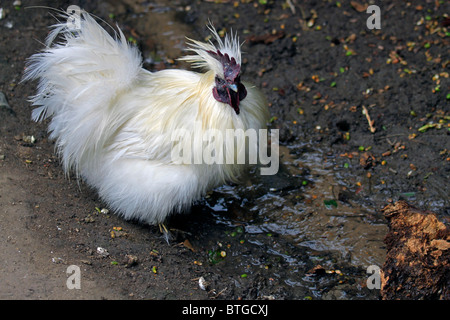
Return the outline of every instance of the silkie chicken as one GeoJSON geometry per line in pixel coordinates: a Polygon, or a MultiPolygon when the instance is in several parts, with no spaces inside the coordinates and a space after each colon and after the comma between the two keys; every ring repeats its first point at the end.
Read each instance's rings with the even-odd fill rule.
{"type": "MultiPolygon", "coordinates": [[[[55,140],[57,151],[66,174],[73,170],[79,178],[98,191],[99,195],[112,211],[127,219],[137,220],[152,225],[162,224],[170,214],[185,211],[208,191],[227,182],[236,180],[243,172],[245,165],[233,163],[187,163],[173,160],[172,151],[177,142],[171,137],[174,131],[181,129],[199,139],[204,139],[201,134],[213,129],[223,133],[228,129],[257,130],[265,128],[269,115],[267,102],[263,94],[255,87],[240,80],[241,64],[241,46],[236,35],[226,35],[223,40],[212,26],[208,26],[217,45],[211,41],[203,42],[188,39],[188,48],[192,54],[179,58],[205,70],[205,73],[174,69],[151,72],[142,68],[142,58],[137,48],[129,44],[120,28],[113,38],[86,11],[81,11],[79,18],[79,26],[76,30],[63,23],[56,24],[48,36],[45,50],[31,56],[26,65],[24,80],[38,80],[37,94],[29,99],[36,107],[32,113],[32,120],[39,121],[49,118],[50,138],[55,140]]],[[[242,152],[249,152],[236,147],[231,138],[222,141],[223,154],[235,151],[235,158],[242,152]]],[[[193,144],[192,157],[204,151],[205,141],[193,144]]]]}

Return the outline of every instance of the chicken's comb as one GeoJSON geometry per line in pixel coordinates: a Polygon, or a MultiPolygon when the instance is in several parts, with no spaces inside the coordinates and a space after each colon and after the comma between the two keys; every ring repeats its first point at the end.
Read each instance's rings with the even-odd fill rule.
{"type": "Polygon", "coordinates": [[[223,67],[224,75],[225,80],[229,80],[234,81],[239,74],[240,72],[240,66],[236,61],[234,57],[231,57],[231,60],[227,53],[223,54],[222,54],[220,50],[217,50],[217,52],[211,51],[206,51],[213,56],[221,63],[223,67]]]}

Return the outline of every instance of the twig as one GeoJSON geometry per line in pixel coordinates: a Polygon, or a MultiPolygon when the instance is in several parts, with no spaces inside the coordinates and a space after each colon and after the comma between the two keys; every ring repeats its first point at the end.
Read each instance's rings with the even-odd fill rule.
{"type": "MultiPolygon", "coordinates": [[[[209,299],[215,299],[221,295],[227,290],[227,287],[226,287],[220,291],[214,296],[213,296],[209,299]]],[[[210,292],[211,294],[213,290],[211,290],[210,292]]]]}
{"type": "Polygon", "coordinates": [[[286,2],[293,14],[297,13],[296,12],[295,8],[291,1],[289,0],[286,1],[286,2]]]}
{"type": "Polygon", "coordinates": [[[374,122],[375,121],[371,120],[370,116],[366,107],[364,106],[362,106],[367,120],[370,128],[370,130],[373,134],[376,130],[373,126],[374,122]]]}

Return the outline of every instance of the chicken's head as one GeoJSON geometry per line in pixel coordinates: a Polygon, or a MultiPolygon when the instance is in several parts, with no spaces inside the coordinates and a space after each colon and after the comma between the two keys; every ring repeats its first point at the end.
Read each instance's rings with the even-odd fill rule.
{"type": "Polygon", "coordinates": [[[240,102],[246,97],[247,93],[245,86],[240,82],[240,66],[232,56],[231,59],[227,53],[223,54],[220,50],[215,51],[207,51],[221,63],[223,70],[223,78],[218,75],[215,76],[215,85],[212,91],[215,99],[220,102],[229,104],[235,111],[238,115],[240,111],[239,106],[240,102]]]}
{"type": "Polygon", "coordinates": [[[190,39],[189,50],[196,54],[183,56],[180,60],[191,62],[194,67],[204,68],[213,71],[215,75],[214,86],[212,90],[213,97],[218,101],[227,104],[233,108],[237,115],[240,113],[239,104],[248,95],[245,86],[240,82],[241,60],[241,55],[239,39],[236,34],[229,33],[222,39],[211,23],[208,27],[217,43],[215,46],[211,40],[206,43],[190,39]]]}

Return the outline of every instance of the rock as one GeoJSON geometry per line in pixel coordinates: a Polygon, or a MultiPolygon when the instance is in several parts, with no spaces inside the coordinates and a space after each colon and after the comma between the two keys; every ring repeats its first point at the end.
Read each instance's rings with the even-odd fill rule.
{"type": "Polygon", "coordinates": [[[325,275],[326,273],[326,272],[325,268],[320,265],[317,265],[311,269],[307,272],[307,275],[325,275]]]}
{"type": "Polygon", "coordinates": [[[29,144],[34,144],[36,142],[36,138],[32,135],[31,136],[29,135],[27,136],[23,136],[22,140],[26,143],[29,144]]]}
{"type": "Polygon", "coordinates": [[[138,257],[135,255],[127,254],[125,257],[126,261],[125,262],[125,266],[128,268],[138,264],[138,257]]]}
{"type": "Polygon", "coordinates": [[[203,275],[201,278],[200,276],[198,283],[199,283],[199,287],[200,289],[206,291],[209,285],[209,283],[204,279],[203,275]]]}
{"type": "Polygon", "coordinates": [[[101,257],[105,257],[109,256],[109,251],[108,253],[107,249],[101,247],[97,247],[97,252],[101,257]]]}
{"type": "Polygon", "coordinates": [[[406,201],[400,201],[387,205],[383,210],[384,216],[388,220],[389,232],[386,236],[384,241],[387,247],[387,256],[381,271],[381,295],[384,300],[398,299],[403,300],[424,300],[435,299],[450,300],[450,229],[439,220],[434,213],[427,211],[422,211],[409,205],[406,201]]]}
{"type": "Polygon", "coordinates": [[[360,160],[360,164],[364,169],[368,169],[373,166],[375,166],[376,159],[375,158],[371,152],[365,152],[361,155],[360,160]]]}

